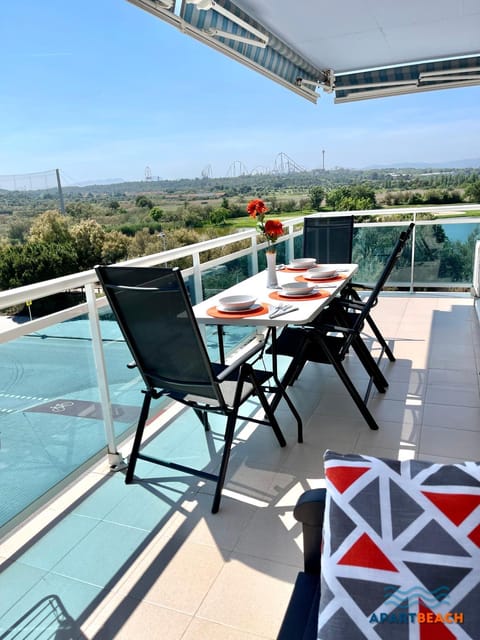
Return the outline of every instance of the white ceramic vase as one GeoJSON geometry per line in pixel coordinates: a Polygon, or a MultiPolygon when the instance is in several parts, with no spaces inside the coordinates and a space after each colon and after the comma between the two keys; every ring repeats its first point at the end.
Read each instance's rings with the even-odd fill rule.
{"type": "Polygon", "coordinates": [[[267,288],[278,288],[278,283],[276,267],[276,250],[266,250],[267,272],[267,288]]]}

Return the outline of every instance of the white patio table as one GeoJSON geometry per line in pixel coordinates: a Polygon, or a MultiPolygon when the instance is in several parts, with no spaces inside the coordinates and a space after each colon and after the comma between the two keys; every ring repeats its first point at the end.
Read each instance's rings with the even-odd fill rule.
{"type": "MultiPolygon", "coordinates": [[[[318,314],[349,282],[358,269],[358,264],[335,264],[330,266],[338,272],[334,277],[308,282],[316,286],[316,293],[308,296],[283,296],[281,286],[288,282],[305,280],[306,270],[292,269],[285,267],[277,272],[279,285],[278,289],[267,288],[267,272],[263,271],[194,306],[193,310],[199,325],[217,325],[221,361],[224,362],[223,325],[249,326],[268,329],[264,340],[264,344],[271,337],[272,368],[277,387],[282,385],[278,378],[276,343],[276,330],[289,324],[304,325],[310,323],[318,314]],[[257,308],[251,311],[229,313],[218,311],[219,299],[232,295],[249,295],[256,298],[257,308]],[[291,305],[292,310],[270,318],[271,310],[281,304],[291,305]]],[[[301,419],[297,414],[299,429],[299,442],[303,441],[301,419]]],[[[277,394],[272,406],[276,406],[281,395],[277,394]]]]}
{"type": "MultiPolygon", "coordinates": [[[[198,324],[255,326],[262,327],[280,328],[290,324],[307,324],[312,321],[325,306],[346,286],[358,269],[358,264],[335,264],[330,266],[337,271],[337,275],[331,278],[320,280],[308,281],[318,287],[318,293],[310,296],[283,296],[281,288],[277,289],[267,289],[267,272],[263,271],[242,281],[226,290],[199,303],[193,307],[198,324]],[[217,307],[221,298],[231,295],[247,295],[254,296],[262,308],[252,312],[219,313],[217,307]],[[268,317],[272,306],[277,306],[283,303],[291,305],[296,309],[288,313],[272,318],[268,317]]],[[[286,267],[277,271],[279,286],[292,281],[304,279],[307,270],[291,269],[286,267]]]]}

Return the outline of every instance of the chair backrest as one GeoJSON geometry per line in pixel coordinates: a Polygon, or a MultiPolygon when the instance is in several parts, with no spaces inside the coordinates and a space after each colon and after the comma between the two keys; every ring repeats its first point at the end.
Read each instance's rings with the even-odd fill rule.
{"type": "Polygon", "coordinates": [[[304,218],[303,240],[303,257],[311,257],[316,259],[320,263],[352,263],[353,229],[354,216],[353,216],[330,217],[326,218],[322,217],[308,217],[304,218]]]}
{"type": "Polygon", "coordinates": [[[361,314],[361,317],[365,318],[373,306],[377,303],[378,297],[385,285],[402,253],[404,248],[410,237],[414,227],[414,223],[411,222],[407,230],[401,232],[388,259],[382,272],[365,303],[365,307],[361,314]]]}
{"type": "Polygon", "coordinates": [[[179,399],[191,394],[214,399],[223,404],[222,397],[214,378],[211,364],[197,324],[180,270],[154,267],[97,266],[95,270],[136,364],[148,388],[160,389],[174,398],[179,399]]]}

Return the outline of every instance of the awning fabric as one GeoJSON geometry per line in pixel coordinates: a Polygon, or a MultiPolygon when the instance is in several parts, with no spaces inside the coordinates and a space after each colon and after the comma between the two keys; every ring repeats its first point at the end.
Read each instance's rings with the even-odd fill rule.
{"type": "Polygon", "coordinates": [[[476,85],[480,84],[480,55],[467,58],[454,59],[379,69],[339,75],[335,77],[335,103],[416,92],[476,85]]]}
{"type": "Polygon", "coordinates": [[[334,92],[336,103],[440,89],[480,85],[480,2],[476,0],[450,0],[440,3],[436,0],[405,0],[401,3],[390,3],[383,0],[338,0],[328,4],[313,0],[187,0],[127,0],[133,4],[170,23],[180,30],[274,80],[313,102],[319,97],[318,90],[334,92]]]}
{"type": "Polygon", "coordinates": [[[313,89],[320,84],[328,84],[330,76],[328,71],[319,70],[248,15],[243,12],[228,0],[212,1],[212,8],[208,10],[198,9],[195,4],[183,1],[165,0],[127,0],[133,4],[174,25],[182,31],[212,47],[217,49],[316,103],[318,96],[313,89]],[[249,24],[254,31],[259,31],[265,39],[258,38],[247,28],[240,26],[239,22],[249,24]],[[231,14],[231,18],[224,14],[231,14]]]}

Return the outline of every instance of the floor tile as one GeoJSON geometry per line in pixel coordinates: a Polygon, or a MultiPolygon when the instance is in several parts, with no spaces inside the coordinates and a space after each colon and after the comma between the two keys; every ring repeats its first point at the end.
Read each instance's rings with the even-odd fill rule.
{"type": "Polygon", "coordinates": [[[99,612],[85,623],[82,627],[85,636],[97,640],[110,640],[115,637],[124,640],[143,640],[159,638],[171,640],[181,640],[191,621],[191,616],[147,602],[143,602],[115,593],[109,600],[107,605],[99,612]]]}
{"type": "Polygon", "coordinates": [[[131,562],[146,539],[147,535],[144,530],[132,528],[101,521],[79,542],[73,550],[60,559],[53,569],[56,574],[73,578],[77,580],[101,587],[116,583],[123,572],[123,565],[127,562],[131,562]]]}
{"type": "Polygon", "coordinates": [[[207,595],[198,612],[198,616],[251,634],[257,634],[266,638],[276,638],[298,569],[297,568],[276,563],[243,554],[232,554],[230,562],[224,566],[220,574],[207,595]]]}
{"type": "Polygon", "coordinates": [[[428,426],[444,428],[448,428],[454,431],[458,429],[463,430],[470,430],[480,432],[480,407],[474,407],[460,406],[457,404],[425,404],[423,415],[423,424],[428,426]]]}
{"type": "Polygon", "coordinates": [[[191,623],[185,634],[182,638],[182,640],[260,640],[260,636],[237,630],[227,626],[196,618],[191,623]]]}
{"type": "Polygon", "coordinates": [[[27,549],[19,558],[19,562],[42,569],[49,570],[56,566],[61,559],[73,551],[75,553],[78,546],[81,542],[98,524],[98,520],[83,517],[70,514],[55,525],[52,529],[48,531],[34,544],[27,549]]]}
{"type": "Polygon", "coordinates": [[[210,545],[202,545],[188,541],[182,543],[172,557],[164,558],[165,551],[154,558],[143,573],[132,577],[129,584],[124,583],[121,588],[121,593],[126,594],[133,598],[178,611],[192,616],[199,608],[204,598],[220,573],[229,555],[210,545]]]}
{"type": "Polygon", "coordinates": [[[428,369],[428,386],[445,386],[449,388],[464,388],[475,389],[478,394],[479,384],[479,377],[475,368],[468,370],[464,370],[456,369],[454,366],[450,368],[434,369],[428,369]]]}
{"type": "Polygon", "coordinates": [[[477,387],[467,387],[451,386],[429,385],[425,399],[425,404],[444,404],[447,397],[450,405],[462,407],[480,408],[480,395],[477,387]]]}
{"type": "Polygon", "coordinates": [[[442,456],[459,458],[465,460],[480,460],[480,445],[478,432],[459,429],[454,429],[423,426],[420,439],[418,453],[423,457],[428,459],[430,455],[442,456]]]}

